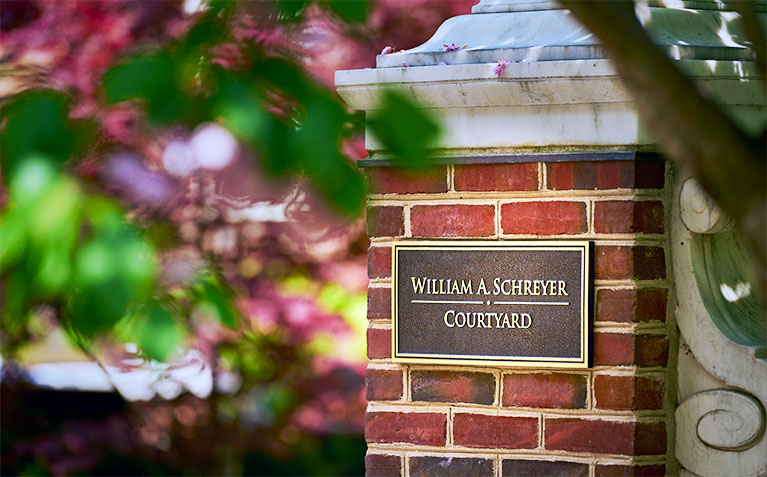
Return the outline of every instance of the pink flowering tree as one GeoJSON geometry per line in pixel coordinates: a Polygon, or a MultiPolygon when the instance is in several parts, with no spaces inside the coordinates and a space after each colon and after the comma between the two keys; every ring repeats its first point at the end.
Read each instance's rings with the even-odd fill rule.
{"type": "MultiPolygon", "coordinates": [[[[194,468],[207,474],[247,468],[256,454],[283,461],[318,444],[314,436],[361,432],[364,401],[362,390],[367,246],[362,218],[365,184],[353,161],[364,156],[360,116],[349,111],[331,89],[335,69],[371,66],[384,45],[416,46],[447,17],[467,12],[472,2],[422,1],[418,8],[398,2],[206,2],[17,2],[2,5],[1,156],[0,272],[2,276],[3,434],[3,473],[39,472],[58,474],[98,471],[103,455],[115,451],[171,469],[194,468]],[[94,418],[65,425],[55,432],[35,433],[35,410],[24,405],[26,385],[10,365],[14,357],[48,338],[62,328],[71,342],[101,364],[122,396],[140,400],[107,420],[94,418]],[[151,371],[147,382],[135,384],[133,371],[151,371]],[[141,402],[156,395],[169,401],[141,402]]],[[[397,122],[404,114],[430,121],[401,97],[391,97],[375,123],[394,153],[408,158],[416,141],[397,122]]],[[[306,473],[349,473],[306,458],[306,473]]]]}

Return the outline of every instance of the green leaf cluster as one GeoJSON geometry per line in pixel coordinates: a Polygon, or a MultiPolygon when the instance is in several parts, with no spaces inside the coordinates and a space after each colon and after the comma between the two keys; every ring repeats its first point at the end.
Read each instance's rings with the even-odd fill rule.
{"type": "Polygon", "coordinates": [[[64,165],[83,151],[89,134],[88,126],[69,122],[69,101],[66,95],[51,90],[38,90],[21,95],[3,107],[3,116],[7,118],[1,137],[3,170],[8,193],[8,201],[0,217],[0,268],[4,280],[2,320],[5,345],[11,348],[25,337],[27,321],[38,305],[44,303],[56,305],[74,338],[83,344],[115,325],[124,315],[130,304],[150,298],[153,292],[156,272],[155,252],[136,227],[124,220],[122,210],[113,200],[88,192],[76,177],[65,172],[64,165]]]}
{"type": "MultiPolygon", "coordinates": [[[[9,197],[0,216],[0,269],[3,281],[3,348],[8,352],[28,338],[27,323],[39,304],[54,305],[75,342],[85,349],[99,335],[112,331],[122,340],[138,343],[147,357],[165,361],[186,336],[186,319],[194,313],[206,313],[227,327],[236,328],[239,317],[231,292],[214,273],[204,273],[186,290],[164,291],[158,284],[158,251],[150,234],[125,219],[125,211],[116,201],[94,191],[94,186],[70,172],[75,161],[94,148],[99,137],[93,122],[70,120],[70,96],[53,90],[33,90],[17,96],[2,106],[4,124],[0,137],[3,178],[9,197]]],[[[313,80],[296,59],[271,51],[258,44],[240,44],[245,64],[227,68],[211,60],[215,46],[234,41],[228,29],[236,8],[236,2],[208,2],[208,7],[183,38],[159,50],[140,52],[109,68],[103,78],[103,100],[108,104],[129,101],[140,105],[150,126],[183,125],[190,129],[206,122],[218,121],[254,152],[263,170],[272,177],[304,176],[334,210],[347,217],[356,217],[362,210],[365,192],[361,174],[341,152],[341,145],[360,129],[359,115],[351,114],[332,91],[313,80]]],[[[439,134],[437,122],[406,98],[389,91],[382,98],[380,110],[370,119],[371,130],[393,155],[409,165],[426,165],[428,150],[439,134]]],[[[364,22],[371,2],[322,1],[321,5],[346,22],[364,22]]],[[[301,15],[309,2],[280,2],[281,13],[290,18],[301,15]]]]}
{"type": "Polygon", "coordinates": [[[0,272],[3,278],[1,323],[3,331],[3,350],[11,353],[29,337],[27,327],[39,304],[54,305],[71,338],[81,347],[87,348],[95,337],[115,329],[124,340],[138,343],[148,358],[166,360],[179,344],[184,334],[183,320],[193,306],[207,306],[226,326],[235,327],[238,314],[231,302],[231,293],[216,279],[205,275],[190,293],[177,299],[166,295],[157,285],[157,251],[142,230],[125,219],[125,210],[114,200],[94,192],[76,176],[67,172],[67,166],[82,153],[93,133],[87,123],[74,123],[69,120],[69,98],[64,94],[48,90],[35,90],[16,97],[1,109],[6,122],[1,134],[3,176],[8,195],[0,220],[0,272]]]}
{"type": "Polygon", "coordinates": [[[360,24],[365,23],[372,8],[373,4],[373,0],[322,0],[318,1],[308,0],[279,0],[277,2],[280,19],[285,22],[296,22],[303,19],[305,10],[313,3],[316,3],[326,10],[329,11],[342,21],[351,24],[360,24]]]}
{"type": "Polygon", "coordinates": [[[208,14],[179,42],[159,51],[136,55],[109,69],[103,78],[106,102],[140,101],[149,119],[154,124],[180,123],[192,128],[206,121],[217,120],[258,153],[262,166],[267,173],[277,177],[300,174],[308,178],[313,186],[337,212],[349,217],[357,216],[361,211],[364,198],[363,181],[359,172],[340,151],[341,144],[353,131],[350,116],[333,93],[315,82],[294,60],[272,56],[253,45],[245,49],[244,54],[252,63],[245,69],[228,69],[207,61],[212,46],[227,38],[227,25],[220,15],[208,14]]]}
{"type": "Polygon", "coordinates": [[[385,90],[381,96],[379,107],[368,119],[369,129],[386,148],[392,157],[401,167],[415,169],[424,168],[433,164],[431,157],[431,151],[438,143],[442,130],[440,123],[427,111],[421,108],[406,96],[393,90],[385,90]]]}

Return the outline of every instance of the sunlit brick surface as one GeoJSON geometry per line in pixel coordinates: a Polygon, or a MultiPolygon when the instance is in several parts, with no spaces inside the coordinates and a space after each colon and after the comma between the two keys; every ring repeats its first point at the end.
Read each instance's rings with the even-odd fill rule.
{"type": "Polygon", "coordinates": [[[366,432],[369,450],[366,459],[367,475],[473,475],[506,476],[519,475],[618,476],[663,475],[666,469],[667,439],[665,402],[667,398],[669,347],[667,315],[670,311],[666,244],[667,180],[663,161],[630,161],[497,164],[441,166],[417,173],[401,173],[390,168],[371,168],[365,172],[372,187],[368,203],[368,231],[371,241],[369,260],[368,355],[371,360],[366,376],[368,407],[366,432]],[[592,255],[591,367],[583,370],[404,364],[391,362],[391,241],[416,239],[533,240],[538,238],[588,240],[593,244],[592,255]]]}

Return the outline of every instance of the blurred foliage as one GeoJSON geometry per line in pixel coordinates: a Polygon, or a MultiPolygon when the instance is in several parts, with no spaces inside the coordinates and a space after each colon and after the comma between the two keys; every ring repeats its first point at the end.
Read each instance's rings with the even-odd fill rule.
{"type": "MultiPolygon", "coordinates": [[[[352,160],[365,156],[362,138],[363,115],[349,111],[331,89],[333,70],[371,66],[383,45],[416,46],[446,18],[467,11],[473,1],[335,1],[213,2],[194,11],[183,10],[194,2],[96,2],[21,0],[0,8],[0,159],[2,166],[0,233],[2,396],[0,473],[9,475],[72,474],[287,474],[354,475],[362,473],[366,307],[366,241],[363,222],[364,183],[352,160]],[[126,400],[105,411],[100,403],[116,396],[34,390],[12,358],[35,356],[53,335],[63,340],[62,326],[71,340],[109,371],[111,383],[126,400]]],[[[418,163],[435,123],[403,98],[388,95],[375,125],[394,156],[418,163]]]]}
{"type": "Polygon", "coordinates": [[[372,132],[384,145],[395,161],[403,167],[416,169],[429,167],[432,163],[430,150],[437,146],[440,138],[441,130],[440,124],[436,120],[429,112],[419,107],[406,97],[392,90],[385,90],[380,101],[380,106],[368,120],[369,127],[372,132]]]}
{"type": "MultiPolygon", "coordinates": [[[[54,303],[76,342],[87,350],[93,338],[112,329],[124,318],[134,325],[121,327],[121,338],[139,343],[147,358],[166,360],[181,342],[184,324],[193,309],[202,307],[230,329],[237,326],[238,312],[231,304],[233,294],[218,281],[202,280],[187,292],[170,294],[157,283],[158,252],[139,227],[125,219],[126,210],[91,183],[83,183],[75,173],[75,165],[97,141],[96,119],[71,121],[71,100],[68,94],[48,89],[32,89],[9,99],[2,107],[2,164],[9,197],[0,220],[0,233],[4,238],[0,251],[0,265],[5,282],[3,301],[4,350],[7,354],[24,341],[24,323],[40,303],[54,303]]],[[[305,177],[335,211],[350,218],[360,214],[365,196],[361,175],[339,149],[358,129],[359,123],[331,90],[315,82],[291,55],[280,55],[258,43],[236,42],[230,25],[236,11],[235,2],[211,2],[184,36],[159,49],[137,53],[109,68],[103,76],[103,98],[106,104],[133,102],[144,111],[148,126],[183,125],[191,129],[210,120],[219,122],[259,156],[264,171],[273,176],[298,175],[305,177]],[[237,44],[235,49],[211,59],[216,46],[237,44]]],[[[398,157],[413,164],[422,164],[439,129],[433,119],[403,97],[387,92],[371,125],[378,138],[398,157]]],[[[344,22],[365,22],[370,2],[319,2],[344,22]]],[[[309,3],[284,1],[278,4],[283,17],[298,21],[309,3]]]]}

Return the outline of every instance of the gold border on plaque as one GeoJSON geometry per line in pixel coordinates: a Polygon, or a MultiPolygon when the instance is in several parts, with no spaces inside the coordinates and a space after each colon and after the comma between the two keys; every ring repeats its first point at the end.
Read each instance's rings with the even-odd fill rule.
{"type": "Polygon", "coordinates": [[[402,240],[392,242],[392,318],[393,322],[392,333],[392,361],[398,363],[458,365],[522,367],[561,368],[588,368],[589,336],[588,320],[589,314],[589,285],[590,241],[558,240],[482,241],[470,240],[402,240]],[[580,356],[576,358],[546,357],[466,355],[398,353],[398,271],[397,266],[398,250],[412,249],[425,250],[474,250],[479,249],[548,251],[552,250],[581,251],[581,281],[580,356]]]}

